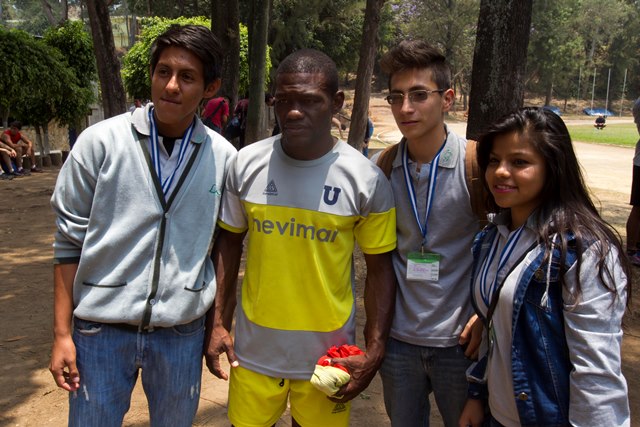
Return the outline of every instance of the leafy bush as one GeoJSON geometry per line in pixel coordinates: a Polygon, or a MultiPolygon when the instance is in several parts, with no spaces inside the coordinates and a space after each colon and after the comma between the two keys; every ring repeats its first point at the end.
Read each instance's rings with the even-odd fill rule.
{"type": "Polygon", "coordinates": [[[48,45],[44,40],[37,40],[25,32],[18,30],[5,30],[0,27],[0,55],[3,59],[0,63],[0,105],[11,110],[17,118],[32,124],[44,125],[55,118],[62,124],[69,124],[80,114],[85,114],[92,96],[90,89],[82,86],[72,67],[68,63],[64,54],[56,47],[48,45]]]}

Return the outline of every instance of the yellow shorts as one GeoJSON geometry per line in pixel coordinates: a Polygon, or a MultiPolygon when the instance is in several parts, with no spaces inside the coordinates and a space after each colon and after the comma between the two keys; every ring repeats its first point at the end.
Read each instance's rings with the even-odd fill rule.
{"type": "Polygon", "coordinates": [[[274,425],[285,410],[287,405],[287,397],[289,398],[292,416],[302,427],[349,427],[350,403],[335,403],[329,400],[326,395],[318,390],[308,380],[293,380],[269,377],[241,367],[231,369],[229,389],[228,416],[232,424],[236,427],[265,427],[274,425]]]}

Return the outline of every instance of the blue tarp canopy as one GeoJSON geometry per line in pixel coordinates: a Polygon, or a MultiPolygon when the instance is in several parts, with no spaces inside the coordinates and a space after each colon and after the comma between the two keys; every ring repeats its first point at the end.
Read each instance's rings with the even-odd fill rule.
{"type": "Polygon", "coordinates": [[[583,111],[586,115],[593,116],[599,116],[601,115],[607,117],[612,116],[615,114],[610,111],[604,108],[592,108],[594,109],[588,108],[584,108],[583,111]]]}
{"type": "Polygon", "coordinates": [[[563,115],[562,114],[560,108],[556,106],[546,105],[542,108],[548,111],[552,112],[559,116],[563,115]]]}

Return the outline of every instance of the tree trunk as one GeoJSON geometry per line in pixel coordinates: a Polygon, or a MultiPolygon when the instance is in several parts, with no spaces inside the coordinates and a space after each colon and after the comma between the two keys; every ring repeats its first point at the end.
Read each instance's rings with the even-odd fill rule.
{"type": "Polygon", "coordinates": [[[1,105],[0,106],[0,110],[2,117],[2,126],[6,129],[8,129],[8,122],[10,111],[10,109],[1,105]]]}
{"type": "MultiPolygon", "coordinates": [[[[63,23],[68,20],[68,0],[63,0],[61,3],[62,9],[60,13],[60,18],[54,16],[53,9],[50,3],[46,0],[41,0],[41,4],[42,4],[45,15],[50,26],[54,27],[58,25],[63,23]]],[[[1,15],[1,8],[0,13],[1,15]]]]}
{"type": "Polygon", "coordinates": [[[41,0],[41,1],[45,15],[50,26],[55,26],[58,24],[58,20],[56,18],[53,14],[52,6],[45,0],[41,0]]]}
{"type": "Polygon", "coordinates": [[[120,64],[116,55],[112,29],[107,5],[104,0],[86,0],[98,72],[100,83],[102,103],[104,111],[104,117],[107,118],[126,112],[126,97],[120,73],[120,64]]]}
{"type": "Polygon", "coordinates": [[[238,0],[222,0],[220,1],[212,1],[212,12],[211,19],[213,32],[217,37],[221,44],[222,48],[222,80],[219,94],[223,95],[228,97],[230,102],[229,107],[232,111],[238,100],[238,93],[240,69],[240,58],[239,7],[238,0]]]}
{"type": "Polygon", "coordinates": [[[265,72],[268,32],[269,20],[270,0],[252,0],[252,14],[250,38],[249,47],[249,105],[245,138],[245,145],[261,140],[267,136],[267,129],[263,128],[263,117],[265,113],[264,91],[265,83],[265,72]]]}
{"type": "Polygon", "coordinates": [[[530,30],[532,10],[532,0],[507,0],[503,1],[481,0],[477,29],[476,44],[474,54],[471,82],[469,117],[467,125],[467,138],[476,140],[493,121],[506,114],[515,110],[523,105],[525,88],[524,82],[527,50],[530,30]]]}
{"type": "Polygon", "coordinates": [[[50,155],[50,146],[49,133],[48,124],[46,124],[42,126],[43,132],[43,145],[44,149],[43,151],[43,155],[48,156],[50,155]]]}
{"type": "Polygon", "coordinates": [[[45,157],[45,154],[42,135],[42,130],[40,125],[34,125],[35,135],[36,133],[36,139],[35,143],[36,147],[34,147],[34,151],[38,151],[43,159],[44,155],[45,157]]]}
{"type": "Polygon", "coordinates": [[[127,24],[128,40],[128,45],[130,49],[135,43],[138,30],[137,21],[137,17],[135,13],[131,15],[127,15],[126,20],[127,24]]]}
{"type": "Polygon", "coordinates": [[[348,144],[361,151],[367,127],[367,120],[371,88],[371,84],[378,43],[378,31],[381,14],[381,10],[385,0],[367,0],[366,5],[361,45],[360,48],[354,99],[351,121],[348,138],[348,144]]]}
{"type": "Polygon", "coordinates": [[[545,90],[545,98],[544,105],[551,105],[551,103],[553,96],[553,78],[550,78],[546,85],[545,90]]]}

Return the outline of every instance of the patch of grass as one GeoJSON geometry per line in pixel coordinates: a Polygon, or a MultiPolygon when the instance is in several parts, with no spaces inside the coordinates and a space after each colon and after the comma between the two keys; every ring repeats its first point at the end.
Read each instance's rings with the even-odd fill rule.
{"type": "Polygon", "coordinates": [[[624,146],[634,147],[638,139],[638,132],[635,124],[631,123],[623,123],[619,124],[607,124],[606,128],[602,130],[595,129],[592,124],[586,125],[566,125],[573,141],[624,146]]]}

